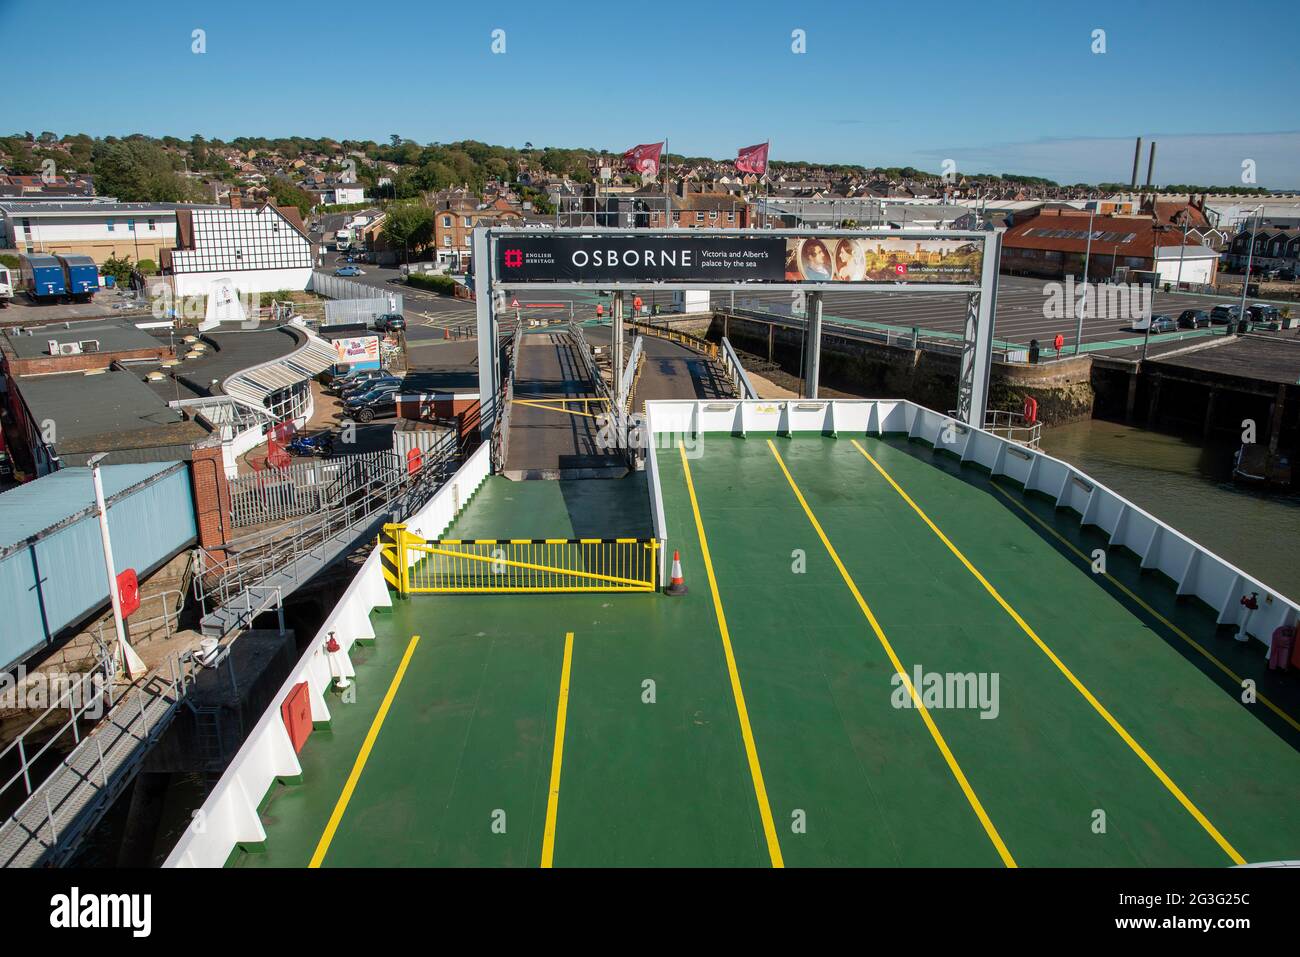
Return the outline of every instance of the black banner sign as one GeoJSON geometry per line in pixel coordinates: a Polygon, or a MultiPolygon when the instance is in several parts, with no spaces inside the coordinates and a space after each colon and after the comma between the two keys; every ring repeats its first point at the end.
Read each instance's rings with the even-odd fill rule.
{"type": "Polygon", "coordinates": [[[693,237],[684,231],[680,237],[592,236],[512,236],[499,239],[497,251],[497,280],[505,282],[565,281],[590,283],[656,281],[689,282],[781,282],[785,280],[786,241],[779,237],[730,238],[713,235],[693,237]]]}

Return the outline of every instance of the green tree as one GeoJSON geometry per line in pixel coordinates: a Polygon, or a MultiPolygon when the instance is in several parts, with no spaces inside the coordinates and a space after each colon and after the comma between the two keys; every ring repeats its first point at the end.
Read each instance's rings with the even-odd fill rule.
{"type": "Polygon", "coordinates": [[[432,241],[434,230],[434,216],[432,210],[421,203],[410,202],[392,204],[387,209],[382,230],[383,237],[391,246],[402,246],[407,262],[412,249],[418,250],[432,241]]]}
{"type": "Polygon", "coordinates": [[[131,139],[110,144],[106,142],[97,143],[92,153],[97,191],[102,195],[111,195],[128,202],[184,202],[198,198],[196,188],[177,172],[172,163],[172,158],[160,147],[150,141],[131,139]]]}
{"type": "Polygon", "coordinates": [[[121,257],[111,256],[100,266],[100,272],[104,275],[113,277],[117,285],[123,285],[129,282],[132,269],[131,256],[128,254],[121,257]]]}
{"type": "Polygon", "coordinates": [[[308,217],[311,209],[315,204],[315,199],[312,194],[299,187],[283,176],[276,176],[267,184],[269,188],[277,206],[296,206],[304,219],[308,217]]]}

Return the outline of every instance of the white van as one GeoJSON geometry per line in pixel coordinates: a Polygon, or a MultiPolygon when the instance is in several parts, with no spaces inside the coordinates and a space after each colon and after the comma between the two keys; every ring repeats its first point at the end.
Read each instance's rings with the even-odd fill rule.
{"type": "Polygon", "coordinates": [[[11,274],[6,267],[0,265],[0,308],[7,306],[13,297],[13,287],[11,274]]]}

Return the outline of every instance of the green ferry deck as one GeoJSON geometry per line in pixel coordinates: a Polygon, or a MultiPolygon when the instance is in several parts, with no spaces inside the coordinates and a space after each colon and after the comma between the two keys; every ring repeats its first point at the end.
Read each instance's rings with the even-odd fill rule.
{"type": "MultiPolygon", "coordinates": [[[[301,779],[276,783],[259,805],[266,841],[236,848],[227,865],[237,867],[502,866],[731,866],[1212,867],[1300,859],[1300,704],[1292,677],[1268,669],[1260,642],[1237,642],[1200,600],[1177,600],[1173,583],[1053,502],[907,437],[706,434],[657,453],[669,550],[679,551],[688,594],[638,593],[411,595],[372,613],[375,641],[350,653],[357,672],[349,697],[330,695],[330,725],[313,731],[299,754],[301,779]],[[964,705],[931,694],[930,676],[970,676],[964,705]]],[[[489,477],[444,534],[450,539],[646,537],[651,523],[644,472],[626,478],[519,482],[489,477]]]]}

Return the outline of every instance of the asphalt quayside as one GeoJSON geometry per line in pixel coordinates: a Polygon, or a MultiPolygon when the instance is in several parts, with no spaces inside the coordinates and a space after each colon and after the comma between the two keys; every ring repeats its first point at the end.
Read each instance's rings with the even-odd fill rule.
{"type": "MultiPolygon", "coordinates": [[[[690,591],[683,599],[641,594],[414,596],[375,616],[375,645],[355,649],[356,702],[332,706],[332,726],[312,734],[301,753],[302,783],[276,785],[263,802],[266,845],[233,853],[231,866],[1209,866],[1300,858],[1300,821],[1293,812],[1300,785],[1300,708],[1292,678],[1265,669],[1258,643],[1236,644],[1199,602],[1178,603],[1168,581],[1139,571],[1133,555],[1112,549],[1105,577],[1091,574],[1091,554],[1106,538],[1018,487],[901,438],[738,438],[707,434],[691,459],[671,449],[658,454],[670,547],[680,549],[690,591]],[[997,708],[899,707],[897,672],[997,675],[997,708]],[[1241,704],[1242,679],[1258,681],[1259,701],[1241,704]]],[[[643,475],[621,480],[513,483],[494,476],[477,493],[446,537],[570,537],[649,534],[643,475]]]]}

